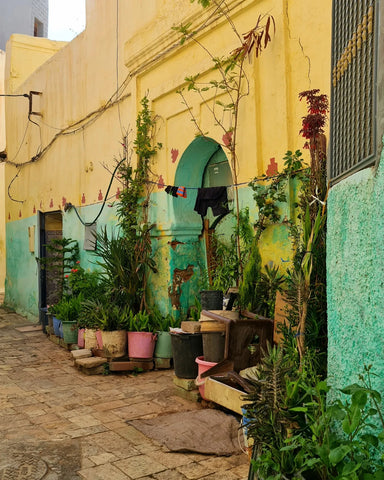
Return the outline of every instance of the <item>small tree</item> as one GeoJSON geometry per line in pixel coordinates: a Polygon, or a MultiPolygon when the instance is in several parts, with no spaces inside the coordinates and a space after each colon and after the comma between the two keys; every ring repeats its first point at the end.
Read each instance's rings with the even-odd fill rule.
{"type": "MultiPolygon", "coordinates": [[[[212,72],[218,73],[213,79],[207,82],[202,81],[200,73],[185,78],[187,91],[191,91],[197,94],[205,107],[210,111],[215,124],[223,131],[221,146],[229,152],[230,162],[235,188],[237,231],[240,231],[240,212],[238,194],[238,167],[237,140],[239,120],[239,110],[241,102],[249,93],[249,81],[245,69],[245,62],[253,57],[258,58],[271,41],[271,30],[275,31],[275,25],[274,18],[270,15],[259,15],[255,26],[245,34],[240,34],[230,15],[230,11],[227,3],[216,0],[196,0],[205,8],[214,7],[213,15],[219,14],[226,19],[239,43],[238,47],[225,56],[217,57],[197,38],[197,32],[191,29],[191,24],[181,26],[173,28],[182,35],[181,45],[190,40],[200,46],[212,60],[212,72]],[[225,100],[218,99],[225,93],[225,100]]],[[[185,88],[178,91],[191,116],[200,136],[206,136],[206,132],[203,131],[188,102],[185,88]]],[[[239,234],[237,234],[237,252],[239,259],[240,277],[242,274],[241,248],[239,234]]]]}

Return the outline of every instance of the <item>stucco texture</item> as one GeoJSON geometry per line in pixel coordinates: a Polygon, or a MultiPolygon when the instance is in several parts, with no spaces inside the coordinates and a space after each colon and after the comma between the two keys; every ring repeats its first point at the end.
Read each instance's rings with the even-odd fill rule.
{"type": "MultiPolygon", "coordinates": [[[[40,127],[28,121],[28,104],[24,98],[6,102],[7,150],[9,161],[5,166],[4,183],[12,198],[5,197],[5,222],[12,224],[33,218],[34,224],[37,210],[46,213],[62,210],[64,235],[83,241],[83,230],[72,211],[63,209],[68,202],[79,207],[88,222],[97,208],[91,207],[104,198],[117,160],[126,154],[122,142],[131,153],[140,101],[147,93],[157,124],[154,141],[163,145],[154,158],[151,167],[152,194],[149,217],[155,225],[152,243],[160,273],[151,279],[152,293],[163,312],[172,304],[167,289],[173,286],[176,272],[193,264],[193,275],[188,279],[192,268],[185,272],[179,299],[183,310],[191,304],[199,287],[200,265],[205,255],[201,246],[202,220],[193,210],[196,188],[200,186],[210,155],[201,156],[201,150],[195,148],[197,128],[191,120],[191,112],[205,133],[225,148],[224,136],[232,127],[231,119],[222,111],[225,129],[220,128],[205,102],[192,91],[184,89],[188,107],[176,92],[185,87],[185,77],[199,73],[203,82],[215,79],[210,56],[192,40],[180,45],[180,34],[172,29],[176,25],[191,23],[191,28],[199,32],[196,38],[216,57],[226,56],[238,46],[238,39],[223,15],[217,15],[216,8],[205,9],[189,0],[146,0],[144,7],[140,2],[117,2],[113,0],[87,0],[87,28],[68,45],[17,35],[12,37],[7,47],[6,86],[11,93],[42,92],[33,98],[34,120],[40,127]],[[178,201],[166,196],[163,185],[191,187],[187,198],[178,201]],[[128,138],[122,141],[123,132],[129,132],[128,138]]],[[[239,107],[239,128],[237,134],[237,182],[241,184],[240,209],[249,205],[251,213],[254,203],[246,184],[255,177],[282,167],[285,151],[301,148],[304,142],[299,132],[306,105],[298,100],[298,93],[314,86],[324,93],[329,93],[331,21],[331,0],[320,3],[314,1],[228,0],[230,14],[240,33],[253,29],[257,16],[272,12],[276,25],[276,33],[261,57],[245,63],[249,94],[239,107]]],[[[27,276],[33,283],[20,286],[17,262],[25,256],[7,244],[7,257],[12,268],[7,272],[10,298],[24,308],[27,303],[20,288],[37,291],[38,280],[31,265],[27,276]]],[[[284,226],[265,235],[265,261],[281,262],[289,257],[287,232],[284,226]]],[[[112,182],[108,197],[115,201],[123,187],[116,177],[112,182]]],[[[116,225],[116,218],[101,216],[97,227],[116,225]]],[[[209,104],[223,98],[212,91],[206,97],[209,104]]],[[[83,267],[90,265],[88,253],[81,251],[83,267]]],[[[24,235],[22,228],[10,227],[24,235]]]]}
{"type": "MultiPolygon", "coordinates": [[[[327,262],[328,328],[329,347],[328,362],[328,372],[331,385],[340,388],[356,381],[366,365],[372,364],[374,373],[384,372],[384,339],[382,333],[384,325],[384,267],[384,246],[383,242],[384,226],[383,216],[384,204],[384,165],[381,157],[381,164],[377,172],[372,168],[366,169],[351,176],[333,187],[330,192],[328,202],[327,262]]],[[[374,378],[375,387],[380,391],[384,391],[384,376],[374,378]]]]}

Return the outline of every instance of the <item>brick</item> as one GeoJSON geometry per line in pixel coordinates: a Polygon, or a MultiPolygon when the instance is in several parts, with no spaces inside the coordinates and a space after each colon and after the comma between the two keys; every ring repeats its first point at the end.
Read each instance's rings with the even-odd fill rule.
{"type": "Polygon", "coordinates": [[[130,371],[139,370],[146,371],[153,370],[154,365],[153,361],[119,361],[110,361],[109,366],[110,371],[130,371]]]}

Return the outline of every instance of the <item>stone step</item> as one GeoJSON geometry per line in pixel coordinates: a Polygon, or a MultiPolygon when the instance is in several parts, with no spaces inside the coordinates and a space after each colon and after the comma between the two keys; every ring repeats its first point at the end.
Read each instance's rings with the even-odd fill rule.
{"type": "Polygon", "coordinates": [[[107,363],[105,358],[95,357],[88,357],[86,358],[82,358],[75,360],[75,366],[82,372],[89,375],[101,374],[105,373],[107,363]]]}
{"type": "Polygon", "coordinates": [[[92,351],[88,349],[80,349],[78,350],[73,350],[71,353],[73,360],[92,357],[92,351]]]}

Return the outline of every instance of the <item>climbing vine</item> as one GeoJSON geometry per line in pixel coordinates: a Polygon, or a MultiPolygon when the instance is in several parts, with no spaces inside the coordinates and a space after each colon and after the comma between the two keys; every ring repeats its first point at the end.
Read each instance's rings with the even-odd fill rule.
{"type": "MultiPolygon", "coordinates": [[[[149,271],[157,272],[156,265],[152,255],[150,232],[154,225],[148,224],[148,211],[151,192],[149,178],[152,158],[163,145],[153,142],[156,125],[156,120],[149,107],[149,101],[146,95],[140,102],[142,108],[137,117],[136,126],[136,135],[133,145],[137,155],[136,167],[133,166],[132,152],[121,163],[119,169],[119,175],[124,187],[120,195],[120,201],[116,207],[122,234],[119,240],[123,246],[130,263],[130,275],[136,278],[137,292],[140,296],[139,311],[143,310],[146,306],[146,292],[147,280],[149,271]]],[[[126,137],[124,143],[126,153],[128,140],[126,137]]]]}

